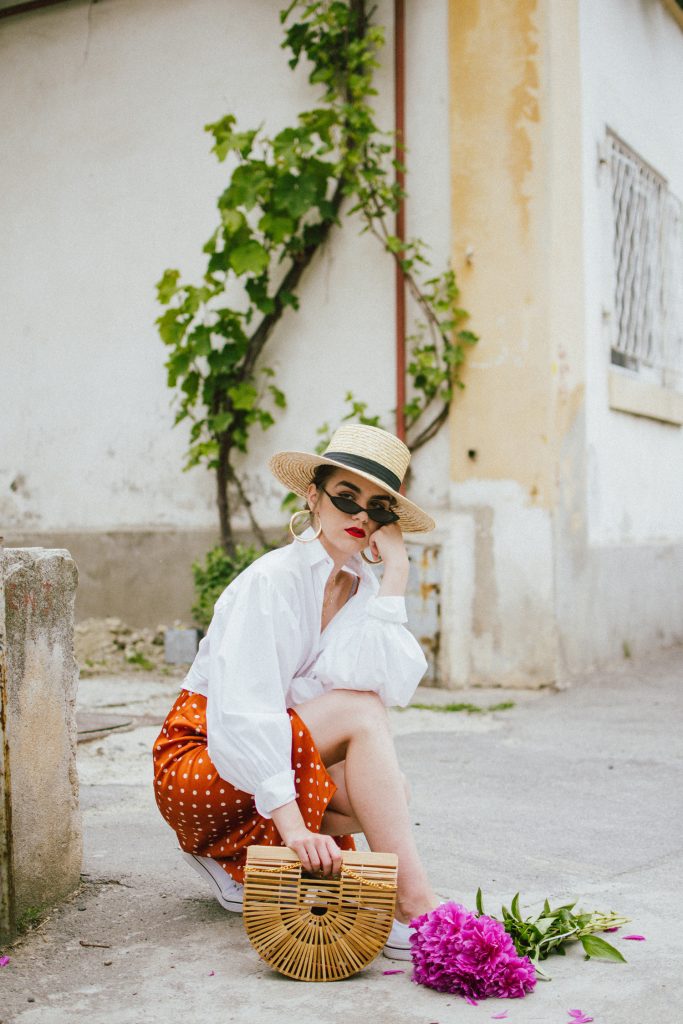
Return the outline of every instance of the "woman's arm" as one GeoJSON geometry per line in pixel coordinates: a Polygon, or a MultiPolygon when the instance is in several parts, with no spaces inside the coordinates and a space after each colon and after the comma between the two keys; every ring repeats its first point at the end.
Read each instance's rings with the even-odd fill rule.
{"type": "Polygon", "coordinates": [[[408,580],[409,564],[402,533],[397,523],[379,528],[370,538],[370,547],[373,558],[381,557],[384,564],[384,571],[378,594],[381,597],[404,597],[408,580]]]}
{"type": "Polygon", "coordinates": [[[301,861],[304,870],[310,872],[320,872],[324,875],[336,874],[340,873],[342,862],[342,852],[332,837],[312,832],[306,827],[297,803],[293,801],[271,811],[272,819],[284,843],[295,852],[301,861]]]}
{"type": "Polygon", "coordinates": [[[226,602],[218,606],[211,626],[207,714],[208,752],[220,775],[239,789],[254,794],[257,811],[269,818],[271,809],[293,800],[296,795],[291,760],[291,726],[285,703],[285,692],[300,657],[301,631],[293,610],[266,577],[257,571],[247,570],[241,579],[241,584],[226,602]]]}

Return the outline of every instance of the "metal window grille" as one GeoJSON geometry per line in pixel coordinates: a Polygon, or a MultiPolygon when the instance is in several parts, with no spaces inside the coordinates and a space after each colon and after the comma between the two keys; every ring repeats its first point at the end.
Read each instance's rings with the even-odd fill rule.
{"type": "Polygon", "coordinates": [[[683,203],[668,190],[666,181],[611,132],[607,137],[608,159],[612,186],[614,281],[614,326],[610,361],[669,387],[683,388],[683,203]]]}

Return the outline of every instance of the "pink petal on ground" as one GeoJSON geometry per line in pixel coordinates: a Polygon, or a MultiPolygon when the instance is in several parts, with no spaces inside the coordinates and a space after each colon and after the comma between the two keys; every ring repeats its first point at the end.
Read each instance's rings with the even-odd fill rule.
{"type": "Polygon", "coordinates": [[[396,975],[405,973],[405,970],[396,969],[394,970],[389,970],[383,971],[383,975],[396,975]]]}
{"type": "Polygon", "coordinates": [[[616,932],[620,930],[620,926],[614,926],[616,927],[612,927],[602,930],[606,933],[612,933],[616,932]]]}
{"type": "Polygon", "coordinates": [[[4,967],[8,965],[11,959],[7,956],[3,956],[1,957],[0,958],[0,967],[4,967]]]}
{"type": "Polygon", "coordinates": [[[469,996],[465,996],[464,998],[467,1003],[474,1006],[478,1005],[478,1002],[470,997],[469,996]]]}
{"type": "Polygon", "coordinates": [[[208,976],[215,976],[215,971],[213,970],[211,970],[208,976]]]}
{"type": "Polygon", "coordinates": [[[621,937],[626,940],[639,941],[646,941],[645,936],[638,934],[630,934],[621,937]]]}
{"type": "Polygon", "coordinates": [[[503,1019],[507,1019],[508,1010],[507,1012],[507,1010],[500,1013],[492,1015],[491,1019],[495,1019],[498,1020],[503,1019]]]}
{"type": "Polygon", "coordinates": [[[579,1009],[570,1009],[568,1012],[572,1020],[572,1024],[588,1024],[593,1021],[593,1018],[586,1015],[579,1009]]]}

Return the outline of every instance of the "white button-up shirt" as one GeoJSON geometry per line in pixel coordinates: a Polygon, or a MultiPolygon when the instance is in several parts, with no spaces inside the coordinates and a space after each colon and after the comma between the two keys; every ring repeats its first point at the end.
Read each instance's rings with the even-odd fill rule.
{"type": "Polygon", "coordinates": [[[360,580],[355,593],[321,632],[323,592],[334,563],[318,540],[292,544],[261,556],[227,587],[215,605],[213,618],[183,685],[207,698],[208,754],[221,776],[242,791],[254,794],[257,809],[263,816],[296,798],[291,760],[291,727],[287,709],[335,688],[376,691],[385,705],[407,705],[426,669],[426,659],[417,641],[403,624],[407,620],[404,597],[378,597],[379,581],[359,556],[353,556],[344,568],[360,580]]]}

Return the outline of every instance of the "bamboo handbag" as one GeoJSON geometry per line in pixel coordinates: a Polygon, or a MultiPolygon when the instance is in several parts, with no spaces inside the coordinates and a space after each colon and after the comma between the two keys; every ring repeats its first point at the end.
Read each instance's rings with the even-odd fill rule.
{"type": "Polygon", "coordinates": [[[244,889],[243,919],[249,940],[262,959],[282,974],[303,981],[332,981],[347,978],[360,971],[376,957],[386,942],[393,922],[396,897],[397,855],[388,853],[344,852],[342,870],[339,877],[321,878],[302,875],[301,861],[287,847],[249,846],[247,853],[244,889]]]}

